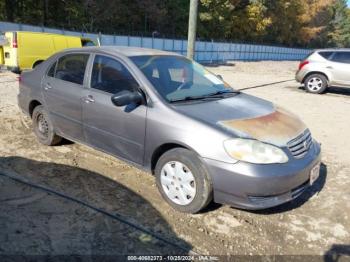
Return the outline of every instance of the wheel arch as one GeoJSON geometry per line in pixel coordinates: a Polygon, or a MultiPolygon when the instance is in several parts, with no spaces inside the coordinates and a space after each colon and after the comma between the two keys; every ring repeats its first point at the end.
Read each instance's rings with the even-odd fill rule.
{"type": "Polygon", "coordinates": [[[198,153],[188,146],[178,142],[168,142],[170,143],[165,143],[161,145],[160,145],[153,151],[152,156],[150,160],[150,168],[153,175],[157,163],[160,157],[165,153],[170,150],[177,148],[181,148],[186,149],[193,152],[198,153]]]}
{"type": "Polygon", "coordinates": [[[303,84],[305,84],[305,80],[311,75],[315,74],[319,74],[325,76],[327,80],[328,84],[330,81],[330,77],[326,74],[328,73],[317,71],[312,71],[308,73],[304,76],[304,77],[302,81],[303,84]]]}
{"type": "Polygon", "coordinates": [[[32,68],[33,69],[38,65],[42,63],[43,62],[45,61],[41,59],[42,60],[37,60],[33,63],[32,68]]]}
{"type": "Polygon", "coordinates": [[[28,112],[30,117],[32,117],[33,112],[36,107],[40,105],[42,105],[42,104],[39,100],[35,99],[34,99],[29,103],[28,112]]]}

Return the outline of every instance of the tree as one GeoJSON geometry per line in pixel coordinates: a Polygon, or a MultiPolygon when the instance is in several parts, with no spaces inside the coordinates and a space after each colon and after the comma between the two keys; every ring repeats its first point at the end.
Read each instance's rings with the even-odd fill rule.
{"type": "Polygon", "coordinates": [[[316,47],[325,46],[326,41],[325,40],[325,34],[327,29],[327,25],[331,22],[332,18],[329,6],[333,6],[334,0],[322,0],[318,1],[312,0],[307,0],[308,4],[307,11],[301,15],[300,19],[302,20],[303,24],[300,31],[300,37],[302,41],[302,45],[304,45],[312,47],[316,47]]]}
{"type": "Polygon", "coordinates": [[[332,15],[332,19],[327,29],[327,46],[344,47],[350,47],[350,12],[347,6],[347,0],[335,0],[335,3],[330,8],[332,15]]]}
{"type": "Polygon", "coordinates": [[[0,1],[0,18],[0,22],[2,20],[6,20],[4,12],[1,12],[1,10],[4,10],[5,8],[5,2],[4,1],[0,1]]]}
{"type": "Polygon", "coordinates": [[[267,29],[271,24],[271,19],[267,14],[267,10],[263,0],[201,0],[202,6],[200,13],[200,20],[202,23],[199,32],[207,38],[222,38],[238,40],[253,41],[261,40],[266,35],[267,29]]]}
{"type": "Polygon", "coordinates": [[[15,12],[16,0],[10,1],[12,0],[5,0],[2,5],[1,7],[2,7],[4,11],[3,13],[3,17],[5,17],[7,21],[13,22],[14,20],[15,12]]]}
{"type": "MultiPolygon", "coordinates": [[[[346,0],[200,0],[199,10],[198,37],[202,39],[214,39],[218,40],[260,42],[305,47],[349,46],[350,22],[349,10],[346,5],[346,0]]],[[[165,36],[186,38],[188,25],[189,0],[55,0],[0,0],[0,20],[74,30],[88,32],[101,32],[107,34],[136,34],[151,35],[154,30],[165,36]]]]}

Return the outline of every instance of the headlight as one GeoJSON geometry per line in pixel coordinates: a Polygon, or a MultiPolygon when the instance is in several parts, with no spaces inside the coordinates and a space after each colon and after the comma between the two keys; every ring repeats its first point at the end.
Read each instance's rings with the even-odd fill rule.
{"type": "Polygon", "coordinates": [[[256,140],[244,139],[232,139],[224,141],[224,147],[227,153],[234,159],[252,163],[263,164],[280,163],[284,163],[288,161],[287,155],[279,148],[256,140]]]}

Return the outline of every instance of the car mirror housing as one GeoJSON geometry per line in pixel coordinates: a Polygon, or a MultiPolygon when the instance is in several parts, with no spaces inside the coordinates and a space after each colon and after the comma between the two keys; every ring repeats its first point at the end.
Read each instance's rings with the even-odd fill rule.
{"type": "Polygon", "coordinates": [[[132,103],[138,104],[142,103],[143,99],[143,98],[142,94],[138,91],[136,91],[132,92],[127,90],[122,90],[124,91],[121,91],[116,94],[112,95],[111,100],[113,104],[119,107],[128,105],[132,103]]]}

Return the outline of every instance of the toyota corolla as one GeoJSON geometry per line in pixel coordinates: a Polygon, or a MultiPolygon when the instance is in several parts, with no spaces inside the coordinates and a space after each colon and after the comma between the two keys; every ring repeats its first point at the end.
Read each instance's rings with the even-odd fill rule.
{"type": "Polygon", "coordinates": [[[262,99],[239,92],[197,63],[175,53],[149,49],[124,47],[89,47],[66,50],[54,55],[31,71],[21,75],[18,103],[23,112],[32,118],[34,132],[38,140],[45,145],[58,145],[63,138],[87,145],[116,157],[154,174],[158,188],[163,198],[174,208],[183,212],[196,213],[213,201],[245,209],[264,209],[287,202],[301,195],[319,177],[320,159],[320,146],[312,137],[310,131],[298,117],[282,108],[262,99]]]}

